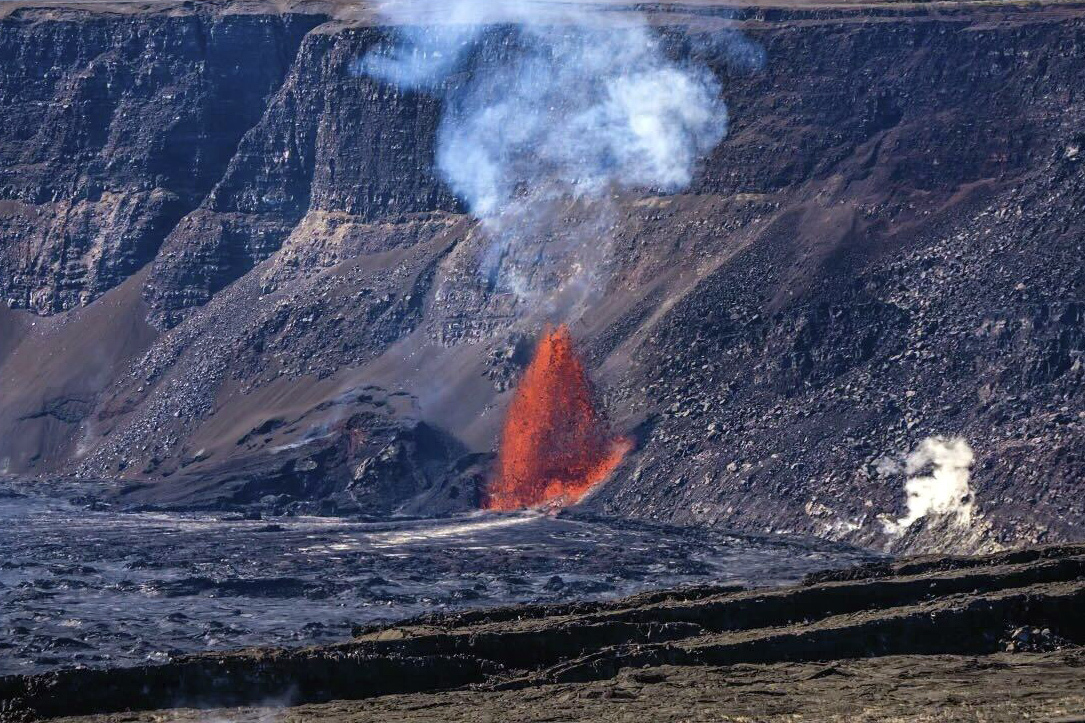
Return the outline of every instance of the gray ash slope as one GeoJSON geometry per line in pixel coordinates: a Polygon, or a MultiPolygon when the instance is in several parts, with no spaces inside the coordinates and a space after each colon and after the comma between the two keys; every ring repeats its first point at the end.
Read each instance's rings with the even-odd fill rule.
{"type": "MultiPolygon", "coordinates": [[[[76,475],[129,480],[121,499],[132,505],[339,512],[372,515],[453,513],[475,507],[509,386],[530,350],[531,334],[513,324],[507,302],[469,269],[474,226],[432,170],[439,103],[350,74],[350,65],[387,32],[347,9],[312,5],[277,11],[257,4],[34,7],[20,2],[0,18],[0,58],[16,70],[0,79],[0,200],[0,469],[19,475],[76,475]]],[[[614,425],[637,438],[638,448],[586,506],[605,514],[758,531],[787,531],[885,545],[878,514],[901,515],[902,479],[878,473],[878,459],[904,454],[929,435],[963,435],[975,450],[976,526],[954,537],[919,528],[897,547],[973,550],[1001,543],[1076,539],[1082,530],[1084,263],[1079,215],[1085,201],[1085,108],[1079,86],[1085,67],[1085,21],[1079,4],[1023,6],[960,3],[935,9],[924,5],[723,9],[662,5],[651,13],[671,53],[707,63],[720,78],[732,128],[683,195],[634,194],[618,203],[614,269],[598,305],[574,327],[614,425]],[[731,16],[766,52],[766,67],[752,71],[704,40],[725,31],[731,16]]]]}

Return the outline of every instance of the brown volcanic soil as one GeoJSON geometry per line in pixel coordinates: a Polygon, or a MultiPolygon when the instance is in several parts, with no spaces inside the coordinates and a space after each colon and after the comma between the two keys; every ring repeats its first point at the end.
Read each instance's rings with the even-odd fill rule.
{"type": "Polygon", "coordinates": [[[1079,612],[1085,600],[1085,546],[1029,549],[982,558],[917,558],[813,575],[800,587],[745,591],[707,587],[642,595],[616,602],[516,607],[421,618],[404,624],[359,630],[353,642],[299,651],[265,650],[178,658],[164,665],[98,671],[78,670],[0,679],[3,714],[12,719],[193,706],[296,705],[288,710],[185,711],[105,716],[95,720],[221,719],[254,720],[278,714],[292,720],[319,718],[353,720],[627,720],[639,715],[654,720],[842,720],[848,715],[864,720],[990,720],[1051,719],[1085,712],[1085,628],[1079,612]]]}
{"type": "MultiPolygon", "coordinates": [[[[659,666],[624,673],[609,681],[545,686],[526,690],[492,692],[470,691],[387,696],[363,701],[339,701],[282,708],[179,709],[168,712],[168,720],[178,722],[228,720],[235,723],[315,721],[425,723],[471,723],[575,721],[651,721],[655,723],[770,723],[878,721],[987,721],[991,723],[1017,723],[1023,720],[1075,723],[1085,719],[1085,653],[1078,649],[1051,653],[979,656],[900,656],[846,661],[691,668],[659,666]]],[[[60,720],[101,723],[162,721],[163,713],[159,711],[67,718],[60,720]]]]}
{"type": "MultiPolygon", "coordinates": [[[[900,549],[984,549],[1011,542],[1079,539],[1085,514],[1079,483],[1085,473],[1085,266],[1079,210],[1085,203],[1085,106],[1078,88],[1085,69],[1085,12],[1080,4],[910,3],[742,6],[662,3],[648,10],[673,53],[707,63],[721,79],[733,126],[684,195],[633,194],[619,202],[615,268],[592,311],[573,327],[616,431],[636,437],[639,446],[588,505],[594,512],[755,531],[789,531],[900,549]],[[900,516],[904,481],[878,465],[935,434],[963,435],[975,449],[976,525],[962,532],[923,523],[901,540],[886,540],[878,515],[900,516]],[[714,42],[727,27],[738,27],[767,51],[763,70],[746,68],[714,42]]],[[[246,509],[271,514],[307,509],[363,515],[436,514],[474,507],[510,387],[529,355],[538,327],[517,323],[509,298],[487,288],[469,264],[482,241],[431,167],[440,103],[350,75],[349,66],[387,32],[365,15],[339,17],[341,4],[9,4],[0,20],[0,125],[0,291],[8,308],[0,310],[0,472],[127,480],[122,504],[246,509]]]]}

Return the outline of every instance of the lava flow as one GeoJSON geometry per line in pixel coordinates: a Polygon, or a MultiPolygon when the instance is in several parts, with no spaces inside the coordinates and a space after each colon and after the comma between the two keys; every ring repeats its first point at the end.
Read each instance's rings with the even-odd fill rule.
{"type": "Polygon", "coordinates": [[[610,439],[606,425],[593,406],[586,372],[574,349],[568,327],[562,326],[547,328],[532,360],[521,379],[507,413],[502,433],[496,476],[491,480],[483,500],[483,508],[495,510],[510,510],[543,505],[565,505],[574,503],[612,472],[632,446],[626,438],[610,439]]]}

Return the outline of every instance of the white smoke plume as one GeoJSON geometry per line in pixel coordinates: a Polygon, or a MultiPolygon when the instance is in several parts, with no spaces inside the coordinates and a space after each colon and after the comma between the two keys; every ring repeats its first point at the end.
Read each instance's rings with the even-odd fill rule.
{"type": "MultiPolygon", "coordinates": [[[[444,100],[444,113],[439,130],[436,163],[442,178],[481,224],[491,242],[480,265],[489,281],[530,301],[555,294],[554,277],[539,277],[539,266],[558,267],[564,283],[588,288],[598,286],[591,277],[605,263],[613,220],[612,196],[628,188],[674,193],[689,185],[698,163],[727,133],[728,117],[717,78],[705,68],[674,60],[665,53],[660,38],[641,15],[626,8],[611,13],[567,3],[519,0],[390,0],[379,6],[381,17],[398,28],[394,43],[374,49],[357,63],[355,71],[401,87],[435,94],[444,100]]],[[[762,62],[757,47],[730,34],[724,40],[736,64],[751,67],[762,62]]]]}
{"type": "Polygon", "coordinates": [[[904,485],[907,496],[907,514],[899,519],[882,521],[886,532],[895,535],[903,533],[914,522],[929,515],[942,515],[950,517],[958,526],[965,527],[971,524],[974,512],[974,494],[969,485],[970,469],[974,460],[974,453],[967,441],[961,437],[949,438],[935,436],[927,438],[903,460],[903,465],[884,464],[879,467],[887,472],[893,468],[908,475],[904,485]]]}

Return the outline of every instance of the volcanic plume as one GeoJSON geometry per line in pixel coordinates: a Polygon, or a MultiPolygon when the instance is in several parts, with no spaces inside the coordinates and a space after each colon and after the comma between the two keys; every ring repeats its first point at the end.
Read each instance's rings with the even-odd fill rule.
{"type": "Polygon", "coordinates": [[[589,490],[604,479],[620,462],[630,447],[629,439],[610,438],[607,427],[593,406],[586,372],[575,351],[568,328],[563,325],[554,328],[548,327],[539,343],[534,357],[521,379],[509,408],[503,428],[496,475],[489,484],[483,502],[485,509],[510,510],[547,504],[565,505],[576,502],[589,490]]]}

